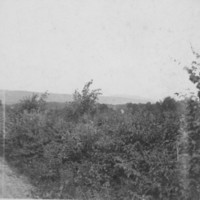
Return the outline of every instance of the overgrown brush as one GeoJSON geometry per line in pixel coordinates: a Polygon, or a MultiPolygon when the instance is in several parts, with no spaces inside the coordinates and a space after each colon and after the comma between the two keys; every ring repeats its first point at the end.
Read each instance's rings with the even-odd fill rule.
{"type": "Polygon", "coordinates": [[[170,98],[165,99],[165,101],[155,104],[137,105],[136,111],[132,109],[132,105],[129,104],[124,114],[118,111],[104,106],[100,106],[96,103],[98,90],[89,91],[90,83],[84,87],[83,94],[78,95],[76,91],[76,97],[72,103],[67,105],[66,109],[58,111],[45,109],[45,101],[33,98],[34,104],[30,106],[33,101],[23,101],[13,109],[7,110],[7,119],[6,150],[6,157],[8,161],[29,177],[33,184],[38,185],[38,193],[41,198],[52,198],[107,199],[132,199],[137,198],[170,199],[175,200],[180,199],[180,186],[178,176],[177,147],[176,141],[179,134],[179,118],[180,114],[177,108],[179,104],[170,98]],[[93,100],[89,101],[92,96],[93,100]],[[22,106],[25,102],[26,106],[22,106]]]}

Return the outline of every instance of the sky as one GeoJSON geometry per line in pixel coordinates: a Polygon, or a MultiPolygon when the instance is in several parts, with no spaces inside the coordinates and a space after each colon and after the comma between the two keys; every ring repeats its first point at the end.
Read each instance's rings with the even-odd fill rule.
{"type": "Polygon", "coordinates": [[[200,0],[91,0],[0,0],[0,89],[17,90],[25,90],[41,92],[68,93],[73,93],[75,89],[81,90],[84,84],[92,79],[94,80],[93,88],[101,88],[104,95],[135,95],[152,99],[160,99],[178,92],[185,92],[187,88],[193,88],[183,67],[190,65],[194,57],[191,50],[191,44],[196,51],[200,53],[200,0]]]}

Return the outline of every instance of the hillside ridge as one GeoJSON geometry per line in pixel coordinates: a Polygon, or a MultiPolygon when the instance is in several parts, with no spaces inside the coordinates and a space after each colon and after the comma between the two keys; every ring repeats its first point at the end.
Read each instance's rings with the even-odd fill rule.
{"type": "MultiPolygon", "coordinates": [[[[129,96],[115,95],[113,96],[100,96],[99,99],[99,103],[110,104],[116,105],[117,104],[136,103],[142,103],[153,102],[153,100],[137,96],[129,96]]],[[[26,97],[30,96],[34,93],[39,94],[43,94],[40,92],[29,91],[11,90],[6,90],[5,93],[6,104],[8,104],[8,105],[17,103],[22,99],[26,97]]],[[[73,95],[71,94],[65,94],[53,93],[49,93],[47,100],[47,102],[55,102],[62,103],[69,102],[73,100],[73,95]]],[[[2,91],[4,90],[0,90],[0,99],[2,99],[2,91]]]]}

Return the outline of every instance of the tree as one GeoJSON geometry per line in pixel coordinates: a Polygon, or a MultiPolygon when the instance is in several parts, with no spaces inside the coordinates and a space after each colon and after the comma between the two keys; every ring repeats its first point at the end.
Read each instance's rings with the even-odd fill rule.
{"type": "Polygon", "coordinates": [[[32,96],[28,97],[26,97],[22,100],[21,101],[18,108],[19,110],[19,111],[23,112],[25,111],[29,113],[33,111],[40,112],[40,111],[44,111],[45,109],[46,103],[46,99],[48,95],[48,93],[47,92],[43,93],[40,97],[38,94],[33,94],[32,96]]]}
{"type": "Polygon", "coordinates": [[[200,54],[199,54],[193,50],[192,46],[191,49],[192,47],[192,52],[195,57],[195,58],[194,62],[193,60],[190,67],[185,67],[185,68],[187,71],[188,72],[190,81],[195,84],[198,91],[197,94],[198,98],[200,98],[200,64],[199,60],[200,58],[200,54]]]}
{"type": "Polygon", "coordinates": [[[79,106],[79,110],[81,114],[93,111],[95,109],[98,98],[99,95],[101,94],[100,89],[97,89],[90,91],[90,87],[93,82],[93,80],[92,80],[85,84],[85,86],[83,88],[81,93],[80,93],[76,90],[73,96],[74,102],[75,104],[76,102],[79,106]]]}
{"type": "Polygon", "coordinates": [[[162,105],[161,105],[163,110],[166,111],[171,111],[176,109],[176,101],[172,98],[170,97],[166,97],[162,103],[162,105]]]}
{"type": "Polygon", "coordinates": [[[200,134],[199,136],[200,128],[200,106],[199,102],[200,96],[200,61],[199,63],[200,54],[196,53],[192,47],[192,52],[195,57],[195,58],[194,62],[193,60],[190,67],[186,67],[187,73],[188,71],[190,81],[195,84],[195,85],[197,89],[197,97],[192,96],[188,99],[187,103],[187,107],[185,116],[186,122],[187,143],[188,147],[187,150],[190,157],[189,160],[189,167],[188,172],[189,184],[188,188],[189,192],[189,199],[199,199],[200,193],[200,186],[199,188],[200,182],[200,150],[200,134]]]}
{"type": "Polygon", "coordinates": [[[73,102],[67,106],[66,113],[65,117],[66,115],[67,120],[71,119],[72,121],[76,121],[82,116],[85,114],[88,115],[93,115],[94,113],[97,109],[97,104],[98,96],[101,95],[100,89],[90,90],[90,86],[92,85],[93,81],[93,79],[85,84],[80,94],[76,89],[73,95],[73,102]]]}

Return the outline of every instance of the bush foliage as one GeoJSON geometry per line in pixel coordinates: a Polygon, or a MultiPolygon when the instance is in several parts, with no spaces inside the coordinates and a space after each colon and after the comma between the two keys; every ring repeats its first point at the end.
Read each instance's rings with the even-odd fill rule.
{"type": "MultiPolygon", "coordinates": [[[[84,86],[82,93],[74,92],[74,101],[68,104],[67,103],[64,110],[46,109],[45,95],[41,96],[33,96],[24,100],[13,108],[7,108],[7,122],[6,147],[5,151],[8,162],[18,168],[20,172],[26,174],[35,185],[38,186],[38,193],[41,198],[66,198],[93,199],[171,199],[184,199],[180,179],[180,174],[177,149],[177,142],[180,137],[180,116],[183,114],[181,108],[182,104],[169,97],[165,98],[162,102],[142,104],[134,104],[130,103],[125,106],[113,108],[106,105],[97,104],[97,100],[101,90],[94,90],[90,91],[91,81],[84,86]],[[124,112],[120,112],[123,107],[124,112]]],[[[199,174],[197,167],[190,169],[199,174]]]]}

